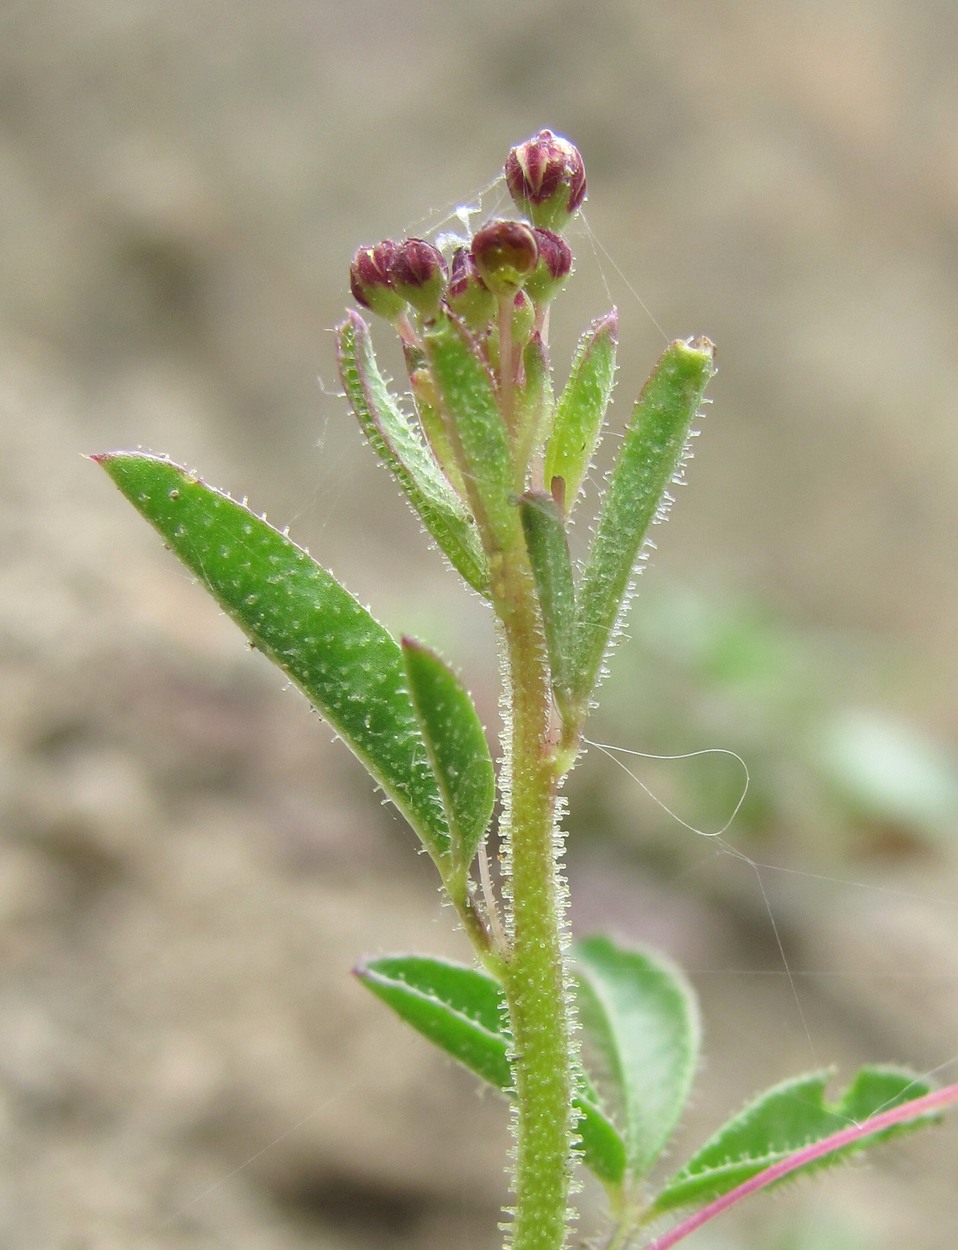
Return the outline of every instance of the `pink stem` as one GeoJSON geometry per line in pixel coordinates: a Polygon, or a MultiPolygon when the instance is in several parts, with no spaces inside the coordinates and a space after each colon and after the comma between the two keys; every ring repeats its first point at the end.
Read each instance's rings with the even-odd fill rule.
{"type": "Polygon", "coordinates": [[[646,1250],[669,1250],[699,1228],[749,1195],[762,1189],[806,1165],[866,1137],[958,1102],[958,1084],[953,1084],[869,1118],[861,1124],[844,1129],[800,1150],[757,1174],[687,1218],[650,1244],[646,1250]]]}

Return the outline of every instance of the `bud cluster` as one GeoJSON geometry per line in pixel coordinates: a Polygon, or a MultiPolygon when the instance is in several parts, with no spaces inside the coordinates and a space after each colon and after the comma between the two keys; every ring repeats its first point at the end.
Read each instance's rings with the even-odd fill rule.
{"type": "MultiPolygon", "coordinates": [[[[543,457],[553,408],[546,344],[550,303],[572,274],[573,254],[560,233],[581,205],[586,191],[584,164],[574,145],[545,129],[510,151],[505,166],[505,183],[522,218],[500,218],[487,222],[447,259],[437,247],[423,238],[390,239],[357,250],[350,269],[350,291],[361,306],[390,321],[400,336],[420,433],[440,472],[471,513],[484,510],[476,495],[475,472],[461,448],[461,399],[450,394],[450,380],[436,370],[437,341],[450,332],[481,371],[489,399],[506,436],[502,451],[508,462],[503,468],[517,494],[526,489],[543,457]]],[[[373,441],[383,439],[378,426],[373,441]]]]}
{"type": "Polygon", "coordinates": [[[529,220],[496,219],[479,228],[468,245],[457,248],[448,265],[440,250],[424,239],[389,240],[357,250],[350,271],[351,292],[360,305],[396,324],[405,343],[416,338],[410,314],[427,323],[448,312],[461,319],[474,335],[494,339],[501,325],[503,306],[516,305],[514,321],[531,323],[530,333],[541,332],[549,304],[571,274],[573,254],[559,232],[569,223],[584,199],[586,184],[583,160],[572,144],[546,130],[511,150],[505,166],[506,183],[516,206],[529,220]]]}
{"type": "Polygon", "coordinates": [[[390,240],[357,251],[350,274],[353,293],[363,306],[391,321],[400,336],[415,414],[392,396],[374,358],[369,327],[354,311],[338,329],[340,374],[351,405],[371,445],[391,471],[433,539],[469,585],[490,601],[504,623],[532,580],[556,710],[574,743],[631,583],[649,525],[666,515],[669,485],[682,475],[690,429],[714,366],[714,350],[708,340],[678,340],[668,345],[638,400],[605,489],[588,554],[578,576],[572,562],[567,532],[590,471],[612,397],[617,351],[617,316],[614,308],[582,332],[564,386],[557,394],[547,347],[550,302],[572,272],[572,253],[562,233],[584,201],[586,182],[582,158],[570,143],[545,129],[509,152],[504,177],[518,214],[487,222],[447,258],[425,239],[390,240]]]}

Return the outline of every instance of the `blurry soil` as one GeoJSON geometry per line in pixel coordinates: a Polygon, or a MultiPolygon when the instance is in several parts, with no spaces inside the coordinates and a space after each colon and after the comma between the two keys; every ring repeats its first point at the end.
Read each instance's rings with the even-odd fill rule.
{"type": "MultiPolygon", "coordinates": [[[[595,227],[625,245],[619,260],[668,328],[709,332],[720,344],[719,400],[654,576],[696,576],[761,592],[799,619],[891,637],[921,661],[889,699],[947,739],[957,733],[956,442],[958,151],[954,144],[956,19],[947,5],[856,5],[808,19],[797,5],[610,5],[592,15],[569,4],[528,3],[490,24],[484,6],[175,3],[39,0],[0,11],[0,1245],[19,1250],[492,1250],[507,1185],[508,1109],[395,1023],[348,975],[361,955],[410,949],[468,957],[411,837],[316,717],[218,613],[81,452],[142,443],[173,454],[286,523],[393,626],[424,634],[465,668],[484,714],[495,724],[495,692],[472,676],[492,654],[485,613],[454,591],[346,420],[326,330],[341,313],[352,249],[393,232],[495,172],[507,145],[550,123],[579,141],[592,168],[595,227]]],[[[708,849],[662,877],[627,848],[636,791],[608,785],[609,827],[571,854],[575,931],[602,927],[663,946],[689,967],[703,997],[708,1061],[686,1137],[691,1144],[764,1082],[835,1061],[843,1078],[872,1057],[932,1067],[955,1057],[956,868],[950,848],[827,865],[865,887],[836,901],[776,877],[771,903],[797,979],[787,980],[756,882],[708,849]]],[[[954,1126],[824,1186],[762,1207],[708,1245],[771,1245],[760,1221],[802,1231],[781,1250],[885,1250],[904,1244],[951,1250],[958,1213],[954,1126]],[[855,1230],[859,1240],[812,1240],[816,1227],[855,1230]]],[[[631,302],[622,393],[634,394],[661,340],[631,302]]],[[[610,303],[582,237],[576,326],[610,303]]],[[[774,852],[803,864],[790,830],[773,830],[774,852]]]]}

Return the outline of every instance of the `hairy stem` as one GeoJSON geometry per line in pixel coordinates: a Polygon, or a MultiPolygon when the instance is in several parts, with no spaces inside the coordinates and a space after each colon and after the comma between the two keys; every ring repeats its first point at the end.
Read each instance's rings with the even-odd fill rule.
{"type": "Polygon", "coordinates": [[[565,1243],[571,1160],[571,1094],[570,1021],[565,986],[561,933],[563,893],[558,874],[555,821],[556,771],[549,735],[551,708],[545,647],[535,599],[534,584],[524,553],[518,546],[503,561],[502,597],[498,605],[508,670],[509,751],[507,765],[508,816],[505,824],[511,946],[504,977],[514,1044],[513,1071],[516,1093],[516,1161],[514,1181],[516,1204],[509,1233],[511,1250],[559,1250],[565,1243]]]}

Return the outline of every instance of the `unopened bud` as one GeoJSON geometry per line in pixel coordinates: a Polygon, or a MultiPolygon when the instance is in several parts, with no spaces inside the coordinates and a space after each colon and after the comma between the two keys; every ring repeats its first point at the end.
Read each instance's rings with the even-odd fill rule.
{"type": "Polygon", "coordinates": [[[573,255],[567,243],[559,236],[551,231],[539,228],[535,230],[539,253],[539,260],[535,271],[528,280],[524,289],[540,306],[548,303],[564,285],[572,271],[573,255]]]}
{"type": "Polygon", "coordinates": [[[538,246],[533,229],[521,222],[510,220],[496,220],[482,227],[472,238],[471,256],[479,275],[492,292],[499,296],[519,291],[535,269],[538,259],[538,246]]]}
{"type": "Polygon", "coordinates": [[[505,164],[504,171],[508,189],[516,206],[538,227],[561,232],[578,210],[586,195],[586,179],[584,163],[576,147],[567,140],[548,130],[542,130],[533,138],[511,150],[505,164]]]}
{"type": "Polygon", "coordinates": [[[397,245],[391,240],[386,240],[374,246],[362,247],[356,253],[350,268],[350,286],[353,296],[360,305],[389,320],[393,320],[403,312],[407,302],[393,291],[389,274],[389,267],[397,245]]]}
{"type": "Polygon", "coordinates": [[[474,331],[480,331],[489,325],[496,317],[496,298],[482,280],[466,247],[458,247],[452,258],[450,278],[446,293],[446,301],[451,311],[459,317],[474,331]]]}
{"type": "Polygon", "coordinates": [[[435,315],[445,291],[447,275],[446,263],[438,249],[423,239],[409,238],[396,245],[389,263],[388,274],[394,291],[426,317],[435,315]]]}

